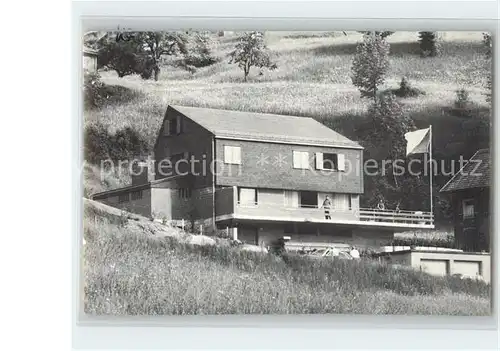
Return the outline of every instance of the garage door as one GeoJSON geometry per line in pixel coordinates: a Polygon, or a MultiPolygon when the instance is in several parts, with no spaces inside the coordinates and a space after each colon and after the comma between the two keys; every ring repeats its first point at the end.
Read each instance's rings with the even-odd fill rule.
{"type": "Polygon", "coordinates": [[[453,270],[453,274],[460,274],[466,277],[469,277],[474,278],[479,275],[481,274],[481,262],[467,261],[460,261],[456,260],[454,261],[453,270]]]}
{"type": "Polygon", "coordinates": [[[433,275],[447,275],[449,272],[449,264],[447,260],[420,259],[422,260],[420,260],[421,269],[426,272],[433,275]]]}

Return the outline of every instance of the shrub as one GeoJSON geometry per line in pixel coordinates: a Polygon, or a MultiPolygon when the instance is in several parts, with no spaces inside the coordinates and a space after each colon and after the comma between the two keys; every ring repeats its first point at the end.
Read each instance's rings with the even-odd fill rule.
{"type": "Polygon", "coordinates": [[[451,235],[449,235],[445,238],[423,238],[419,237],[409,238],[397,238],[386,244],[392,246],[416,246],[435,247],[439,247],[456,249],[457,247],[455,243],[454,237],[451,235]]]}
{"type": "Polygon", "coordinates": [[[130,127],[126,127],[118,130],[113,134],[109,133],[108,128],[100,123],[96,122],[85,127],[84,134],[84,154],[85,160],[93,164],[98,164],[102,161],[107,160],[117,161],[124,160],[130,160],[139,155],[148,154],[149,148],[146,139],[142,136],[137,131],[130,127]]]}
{"type": "Polygon", "coordinates": [[[473,103],[470,99],[468,91],[462,88],[456,91],[456,98],[454,102],[453,111],[452,109],[452,114],[458,117],[467,117],[471,115],[473,103]]]}
{"type": "Polygon", "coordinates": [[[406,77],[402,77],[399,88],[397,89],[392,89],[385,92],[391,93],[398,97],[404,98],[409,97],[416,97],[420,95],[424,95],[426,93],[421,90],[417,88],[412,87],[406,77]]]}
{"type": "Polygon", "coordinates": [[[101,106],[104,100],[102,89],[104,85],[101,81],[100,76],[97,72],[92,72],[86,71],[84,74],[84,108],[89,109],[96,108],[101,106]]]}

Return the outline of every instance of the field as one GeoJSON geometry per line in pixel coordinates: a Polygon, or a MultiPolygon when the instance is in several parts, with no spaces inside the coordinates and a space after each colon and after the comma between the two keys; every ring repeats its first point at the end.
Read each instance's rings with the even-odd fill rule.
{"type": "Polygon", "coordinates": [[[371,264],[367,261],[355,262],[347,261],[327,262],[313,261],[295,255],[280,259],[272,255],[246,251],[228,246],[228,241],[217,239],[216,245],[192,245],[193,237],[176,229],[163,226],[144,218],[136,220],[128,219],[117,209],[85,200],[85,243],[83,255],[85,283],[85,312],[91,314],[131,315],[198,314],[307,314],[316,313],[383,314],[470,315],[490,315],[490,286],[480,281],[433,277],[421,272],[392,269],[388,266],[371,264]]]}
{"type": "MultiPolygon", "coordinates": [[[[86,112],[85,119],[87,123],[98,120],[113,130],[126,126],[131,126],[138,130],[153,144],[162,118],[168,104],[230,109],[314,117],[320,120],[331,120],[342,129],[349,129],[348,123],[342,121],[362,115],[366,112],[368,101],[360,99],[358,90],[352,85],[350,78],[351,65],[357,42],[361,40],[361,33],[348,32],[346,36],[340,33],[327,33],[323,36],[292,36],[288,33],[270,32],[267,36],[267,41],[279,68],[274,71],[264,71],[260,76],[258,68],[251,71],[248,82],[244,84],[242,71],[235,65],[229,65],[227,55],[234,45],[234,37],[225,37],[216,44],[214,50],[220,61],[212,66],[200,69],[193,73],[169,66],[163,67],[159,81],[145,81],[137,76],[118,77],[114,72],[100,72],[106,84],[123,86],[141,94],[128,103],[112,104],[98,110],[86,112]]],[[[390,70],[383,89],[396,88],[402,77],[406,76],[414,87],[423,90],[426,94],[416,98],[401,99],[406,109],[419,123],[427,123],[430,119],[442,117],[443,109],[454,104],[456,89],[466,88],[479,108],[488,108],[484,95],[484,83],[489,66],[485,59],[481,33],[455,32],[441,34],[440,43],[442,54],[438,57],[422,59],[418,54],[417,32],[397,32],[387,39],[391,45],[390,70]]]]}

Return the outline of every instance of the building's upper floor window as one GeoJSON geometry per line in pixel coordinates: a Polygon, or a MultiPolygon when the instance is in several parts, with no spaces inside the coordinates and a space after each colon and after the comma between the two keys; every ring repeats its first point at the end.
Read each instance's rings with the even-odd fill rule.
{"type": "Polygon", "coordinates": [[[129,193],[122,193],[124,194],[120,194],[118,198],[118,202],[121,203],[130,201],[129,200],[129,193]]]}
{"type": "Polygon", "coordinates": [[[338,153],[327,153],[317,152],[315,156],[316,164],[316,169],[323,170],[330,170],[345,171],[345,155],[338,153]]]}
{"type": "Polygon", "coordinates": [[[293,168],[304,169],[308,169],[309,167],[309,153],[306,151],[293,151],[293,168]]]}
{"type": "Polygon", "coordinates": [[[135,191],[131,193],[131,200],[136,200],[141,199],[143,198],[143,194],[142,190],[137,190],[139,191],[135,191]]]}
{"type": "Polygon", "coordinates": [[[224,163],[229,164],[241,164],[241,147],[237,146],[231,146],[225,145],[224,148],[224,163]]]}
{"type": "Polygon", "coordinates": [[[181,199],[187,199],[191,198],[192,194],[192,189],[190,188],[181,188],[179,189],[178,190],[178,194],[181,199]]]}
{"type": "Polygon", "coordinates": [[[183,131],[182,120],[181,116],[175,116],[177,117],[165,119],[164,123],[164,127],[163,132],[164,130],[164,135],[168,136],[171,135],[177,135],[182,133],[183,131]]]}
{"type": "Polygon", "coordinates": [[[462,205],[463,215],[464,218],[473,218],[475,214],[474,204],[474,200],[472,199],[467,199],[462,201],[462,205]]]}
{"type": "Polygon", "coordinates": [[[258,194],[257,189],[253,188],[238,188],[238,202],[240,205],[249,206],[253,206],[257,205],[258,201],[258,194]]]}

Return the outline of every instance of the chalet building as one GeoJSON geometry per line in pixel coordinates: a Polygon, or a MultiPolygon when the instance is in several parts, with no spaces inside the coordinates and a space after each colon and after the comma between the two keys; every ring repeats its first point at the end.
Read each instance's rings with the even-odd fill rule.
{"type": "Polygon", "coordinates": [[[490,158],[489,149],[480,149],[470,159],[443,187],[439,192],[448,193],[451,195],[454,218],[454,227],[455,239],[457,246],[465,251],[490,251],[490,158]]]}
{"type": "Polygon", "coordinates": [[[184,220],[203,224],[205,228],[215,228],[229,232],[235,238],[250,244],[266,245],[279,238],[290,237],[290,244],[304,246],[309,243],[339,243],[372,246],[391,240],[395,231],[434,228],[432,213],[423,212],[365,209],[360,207],[360,197],[364,193],[363,149],[359,144],[343,136],[311,118],[177,106],[168,106],[154,147],[154,162],[143,159],[136,166],[131,186],[92,195],[95,200],[147,216],[175,221],[184,220]],[[325,216],[323,204],[327,195],[331,201],[329,217],[325,216]]]}

